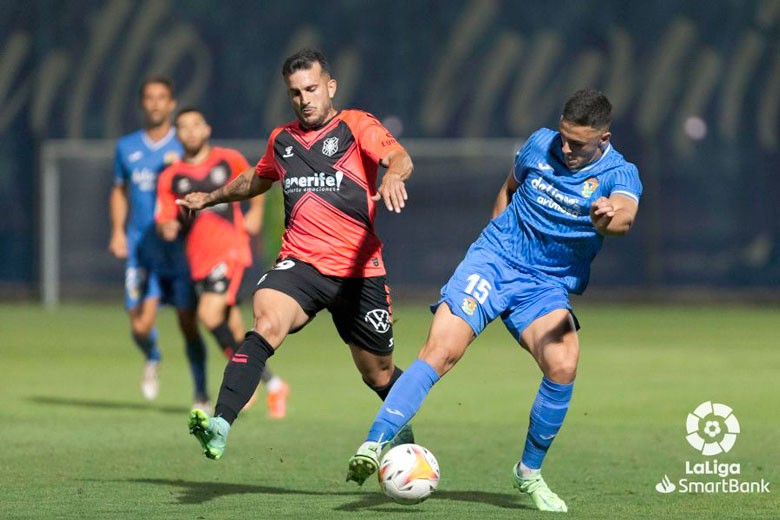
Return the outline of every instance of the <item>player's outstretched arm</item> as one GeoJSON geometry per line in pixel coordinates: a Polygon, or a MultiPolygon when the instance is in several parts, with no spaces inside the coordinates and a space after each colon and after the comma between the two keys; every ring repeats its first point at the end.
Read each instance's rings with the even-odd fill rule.
{"type": "Polygon", "coordinates": [[[381,165],[387,168],[383,176],[381,184],[372,198],[375,201],[383,200],[388,210],[398,213],[405,207],[405,201],[409,198],[405,189],[405,182],[411,175],[414,167],[411,158],[407,152],[403,150],[393,150],[384,158],[380,162],[381,165]]]}
{"type": "Polygon", "coordinates": [[[510,202],[513,194],[518,189],[518,185],[515,179],[513,170],[510,170],[509,175],[500,189],[495,202],[491,218],[495,218],[504,211],[510,202]]]}
{"type": "Polygon", "coordinates": [[[590,216],[594,226],[599,233],[603,235],[624,235],[629,231],[635,219],[638,209],[638,203],[632,198],[619,194],[613,194],[610,198],[601,197],[592,203],[590,210],[590,216]]]}
{"type": "Polygon", "coordinates": [[[183,206],[191,210],[199,210],[222,203],[245,200],[256,196],[267,191],[271,186],[273,181],[271,179],[256,177],[254,168],[250,167],[244,171],[232,181],[224,186],[208,193],[198,192],[190,193],[183,198],[176,201],[178,205],[183,206]]]}

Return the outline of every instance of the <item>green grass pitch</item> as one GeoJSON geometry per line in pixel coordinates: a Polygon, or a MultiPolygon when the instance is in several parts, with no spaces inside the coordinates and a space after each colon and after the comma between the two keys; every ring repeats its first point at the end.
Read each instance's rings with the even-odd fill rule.
{"type": "MultiPolygon", "coordinates": [[[[218,462],[205,460],[185,427],[192,388],[171,310],[161,310],[160,327],[163,358],[161,395],[155,403],[143,402],[138,387],[142,359],[130,341],[126,319],[120,305],[69,305],[51,312],[32,305],[0,305],[0,398],[0,436],[0,518],[287,518],[294,519],[351,518],[468,519],[547,517],[511,488],[510,470],[522,451],[528,413],[541,377],[530,356],[515,345],[500,324],[494,324],[476,341],[459,365],[435,387],[414,422],[417,440],[436,454],[443,472],[438,490],[425,504],[398,506],[382,496],[374,479],[361,488],[343,481],[347,460],[362,440],[380,403],[362,382],[326,313],[300,333],[290,337],[270,365],[293,385],[287,420],[267,420],[262,402],[236,421],[225,456],[218,462]]],[[[780,309],[763,307],[604,306],[576,301],[581,330],[582,356],[570,413],[545,462],[544,474],[550,486],[568,502],[570,518],[780,518],[780,342],[777,335],[780,309]],[[685,462],[706,460],[686,443],[685,418],[697,405],[708,400],[729,404],[742,424],[734,449],[717,460],[741,465],[740,480],[769,480],[770,494],[660,494],[654,487],[666,474],[674,482],[684,477],[685,462]]],[[[408,366],[427,332],[430,316],[423,306],[397,306],[397,363],[408,366]]],[[[216,395],[224,361],[210,342],[209,386],[216,395]]]]}

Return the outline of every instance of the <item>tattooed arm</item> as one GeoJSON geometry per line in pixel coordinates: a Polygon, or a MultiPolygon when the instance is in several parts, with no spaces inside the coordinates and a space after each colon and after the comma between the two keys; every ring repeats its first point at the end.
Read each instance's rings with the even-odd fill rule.
{"type": "Polygon", "coordinates": [[[183,198],[176,201],[176,203],[191,210],[199,210],[222,203],[249,199],[267,191],[271,187],[273,180],[255,176],[255,168],[252,167],[245,170],[231,182],[209,193],[198,192],[190,193],[183,198]]]}

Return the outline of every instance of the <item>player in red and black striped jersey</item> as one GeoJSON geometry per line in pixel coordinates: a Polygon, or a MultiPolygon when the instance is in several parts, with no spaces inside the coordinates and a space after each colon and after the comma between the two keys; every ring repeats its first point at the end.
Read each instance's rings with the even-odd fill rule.
{"type": "MultiPolygon", "coordinates": [[[[238,202],[222,204],[199,213],[190,220],[181,218],[182,210],[175,201],[194,191],[210,191],[222,187],[250,166],[245,158],[236,150],[210,146],[209,141],[211,129],[201,112],[193,108],[186,108],[178,114],[175,121],[177,135],[184,148],[184,158],[165,169],[159,176],[155,219],[159,233],[165,240],[174,241],[182,230],[185,234],[185,251],[192,278],[199,296],[197,310],[200,321],[210,330],[228,358],[232,358],[243,338],[244,325],[235,302],[244,271],[252,262],[248,233],[257,234],[261,228],[264,196],[251,198],[250,207],[245,219],[238,202]]],[[[281,419],[285,414],[288,385],[266,367],[260,376],[268,391],[269,416],[281,419]]]]}
{"type": "MultiPolygon", "coordinates": [[[[296,120],[272,131],[265,153],[255,168],[246,170],[228,185],[210,193],[192,193],[179,203],[196,211],[226,202],[246,199],[267,191],[275,180],[282,184],[285,202],[285,228],[278,264],[260,279],[254,297],[254,326],[227,367],[213,418],[193,409],[190,418],[191,432],[198,438],[208,458],[220,458],[228,430],[258,382],[259,372],[288,334],[304,327],[321,309],[329,310],[341,338],[348,344],[354,361],[365,382],[384,400],[402,371],[392,361],[393,340],[390,293],[386,283],[381,242],[373,229],[377,203],[382,202],[390,211],[401,212],[407,198],[405,183],[414,168],[407,152],[374,116],[359,110],[337,110],[332,106],[338,83],[330,75],[326,58],[316,50],[304,50],[286,59],[282,71],[296,120]],[[377,188],[378,166],[387,168],[377,188]]],[[[413,440],[410,429],[396,436],[395,442],[413,440]]]]}

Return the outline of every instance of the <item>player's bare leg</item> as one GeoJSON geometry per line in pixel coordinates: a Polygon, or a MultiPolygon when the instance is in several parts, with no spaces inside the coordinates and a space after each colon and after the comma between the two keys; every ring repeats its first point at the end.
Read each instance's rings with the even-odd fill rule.
{"type": "Polygon", "coordinates": [[[254,318],[253,323],[253,331],[263,336],[270,345],[275,349],[279,347],[290,331],[298,330],[306,324],[310,319],[309,315],[304,311],[295,299],[279,291],[272,289],[261,289],[254,294],[253,303],[254,318]]]}
{"type": "MultiPolygon", "coordinates": [[[[394,383],[399,379],[403,372],[394,364],[392,354],[382,355],[369,351],[356,344],[349,344],[353,360],[360,373],[365,384],[375,391],[382,400],[386,398],[394,383]]],[[[410,424],[406,424],[388,444],[388,448],[407,443],[414,443],[414,435],[410,424]]]]}
{"type": "Polygon", "coordinates": [[[230,306],[228,313],[228,324],[231,331],[236,339],[242,338],[246,330],[243,318],[240,309],[237,304],[230,306]]]}
{"type": "Polygon", "coordinates": [[[537,319],[526,328],[521,335],[521,344],[533,357],[545,376],[556,383],[569,384],[573,382],[576,376],[579,357],[579,343],[575,324],[570,312],[565,309],[558,309],[537,319]]]}
{"type": "Polygon", "coordinates": [[[229,308],[227,300],[227,295],[210,292],[205,292],[199,296],[197,314],[200,321],[212,334],[227,358],[230,359],[243,338],[244,329],[240,332],[238,342],[234,332],[229,325],[228,317],[229,315],[229,308]]]}
{"type": "Polygon", "coordinates": [[[154,400],[159,392],[159,351],[156,344],[156,332],[154,328],[159,300],[158,298],[146,298],[135,307],[128,310],[132,335],[135,342],[144,353],[146,359],[140,384],[143,397],[148,400],[154,400]]]}
{"type": "Polygon", "coordinates": [[[566,512],[567,507],[564,501],[548,487],[541,475],[541,463],[545,455],[562,424],[567,410],[576,373],[579,354],[579,345],[574,320],[567,309],[558,309],[535,320],[521,335],[521,343],[533,356],[543,373],[544,377],[531,414],[528,434],[522,459],[513,469],[514,487],[531,497],[538,509],[545,511],[566,512]]]}
{"type": "Polygon", "coordinates": [[[386,386],[390,382],[395,366],[393,362],[392,354],[384,355],[376,354],[362,348],[355,344],[349,344],[353,360],[363,379],[366,384],[373,388],[386,386]]]}
{"type": "Polygon", "coordinates": [[[227,295],[208,292],[205,292],[199,296],[197,314],[199,321],[210,330],[225,321],[228,313],[227,295]]]}
{"type": "Polygon", "coordinates": [[[448,305],[444,303],[437,308],[427,340],[419,353],[418,358],[426,362],[434,368],[440,377],[447,373],[462,357],[475,337],[473,330],[464,320],[452,313],[448,305]]]}

